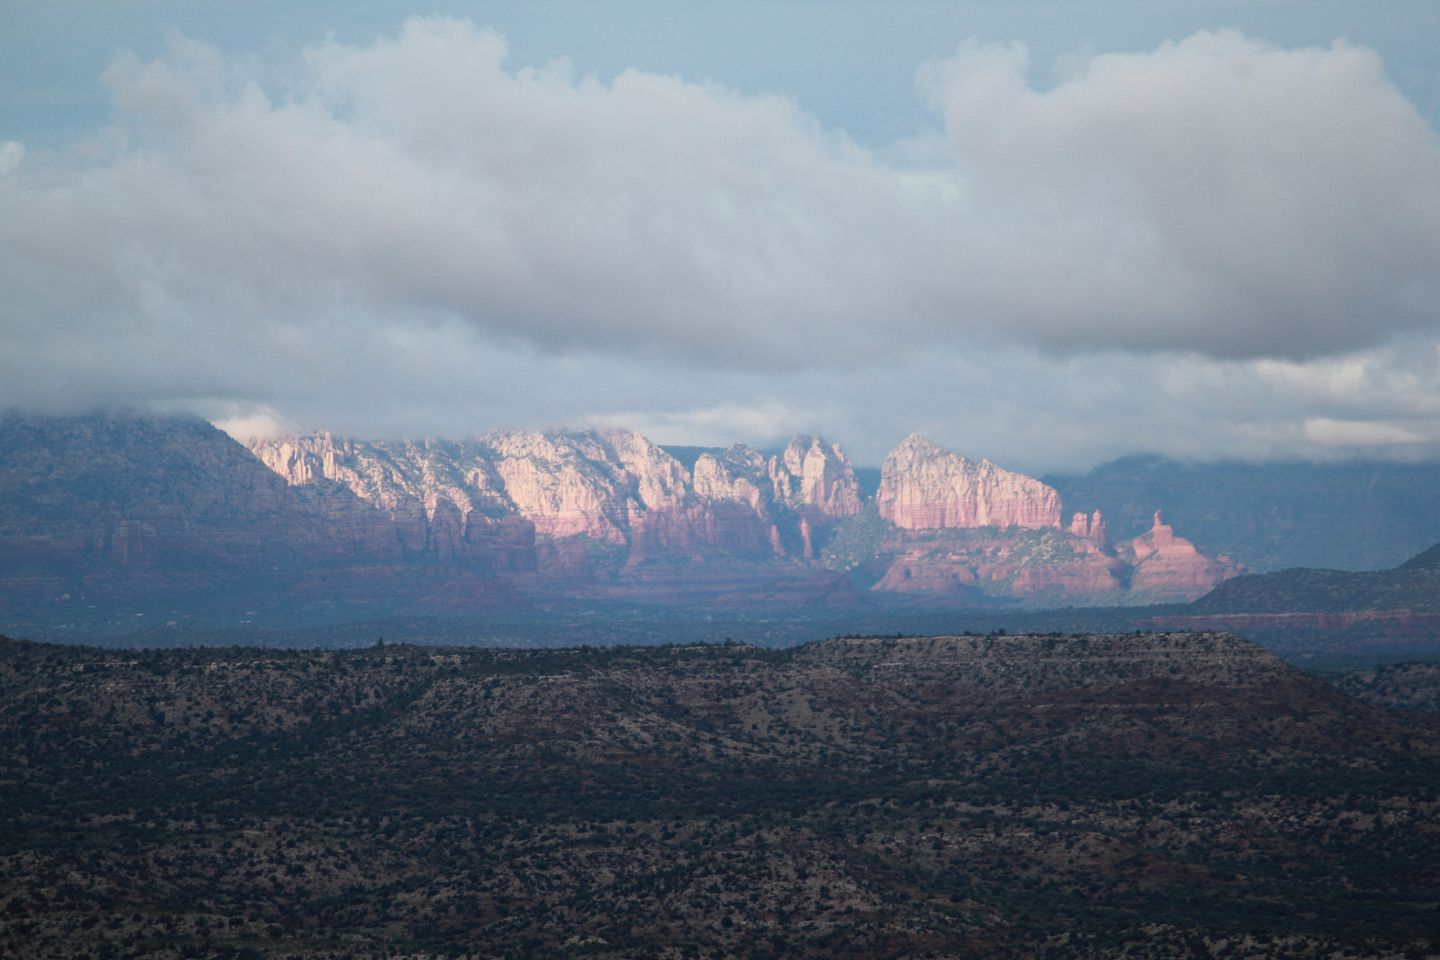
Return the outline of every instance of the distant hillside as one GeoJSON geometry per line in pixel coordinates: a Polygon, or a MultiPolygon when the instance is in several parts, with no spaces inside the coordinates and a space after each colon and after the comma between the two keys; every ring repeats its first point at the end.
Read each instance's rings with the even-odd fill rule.
{"type": "Polygon", "coordinates": [[[1431,562],[1440,552],[1439,545],[1417,555],[1394,569],[1356,572],[1323,569],[1295,568],[1264,574],[1239,576],[1223,583],[1187,608],[1197,613],[1328,613],[1354,611],[1408,611],[1416,613],[1440,613],[1440,565],[1431,562]]]}
{"type": "Polygon", "coordinates": [[[1438,553],[1434,547],[1393,569],[1361,572],[1300,568],[1232,578],[1189,605],[1164,611],[1143,624],[1158,629],[1213,629],[1233,631],[1278,652],[1291,661],[1329,669],[1346,669],[1350,666],[1408,660],[1440,660],[1440,566],[1426,565],[1438,553]]]}
{"type": "Polygon", "coordinates": [[[118,414],[60,418],[0,416],[0,584],[14,580],[53,581],[55,595],[105,576],[198,578],[295,569],[343,560],[383,561],[401,554],[385,519],[344,491],[292,488],[225,434],[204,421],[191,418],[153,418],[118,414]]]}
{"type": "Polygon", "coordinates": [[[1425,550],[1401,564],[1399,569],[1407,570],[1430,569],[1440,568],[1440,542],[1425,550]]]}
{"type": "Polygon", "coordinates": [[[1389,568],[1440,539],[1440,464],[1402,464],[1378,462],[1249,464],[1236,462],[1190,464],[1155,456],[1138,456],[1108,462],[1081,476],[1057,476],[1044,478],[1060,492],[1066,513],[1101,509],[1113,537],[1120,539],[1137,535],[1148,527],[1154,510],[1163,509],[1167,520],[1201,548],[1227,554],[1256,573],[1298,566],[1354,570],[1389,568]]]}

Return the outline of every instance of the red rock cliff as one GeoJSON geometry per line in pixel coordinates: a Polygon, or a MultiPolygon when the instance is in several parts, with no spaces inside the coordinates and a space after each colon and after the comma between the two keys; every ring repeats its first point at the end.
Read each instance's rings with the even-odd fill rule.
{"type": "Polygon", "coordinates": [[[1117,555],[1129,561],[1133,567],[1130,592],[1132,601],[1189,601],[1206,594],[1222,581],[1243,572],[1244,568],[1227,557],[1206,555],[1189,541],[1176,535],[1172,527],[1164,523],[1160,512],[1156,510],[1151,531],[1116,546],[1117,555]]]}
{"type": "Polygon", "coordinates": [[[987,459],[976,463],[941,448],[918,435],[911,435],[889,454],[883,464],[877,500],[880,515],[902,529],[927,529],[993,527],[1060,528],[1060,497],[1054,489],[1036,479],[998,467],[987,459]]]}
{"type": "Polygon", "coordinates": [[[820,437],[797,435],[789,443],[783,452],[771,458],[768,464],[768,472],[775,501],[791,509],[809,525],[825,524],[859,513],[862,507],[858,483],[851,465],[838,444],[830,444],[820,437]]]}

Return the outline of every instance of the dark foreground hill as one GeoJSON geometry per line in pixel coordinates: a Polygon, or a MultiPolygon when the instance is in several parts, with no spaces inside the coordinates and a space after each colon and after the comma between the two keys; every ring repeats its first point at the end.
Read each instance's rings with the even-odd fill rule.
{"type": "Polygon", "coordinates": [[[115,652],[0,642],[0,953],[9,956],[171,957],[431,955],[638,957],[1294,957],[1434,955],[1440,865],[1440,742],[1423,717],[1401,723],[1316,681],[1249,643],[1219,634],[835,640],[777,652],[742,645],[530,651],[399,647],[339,652],[240,650],[115,652]]]}

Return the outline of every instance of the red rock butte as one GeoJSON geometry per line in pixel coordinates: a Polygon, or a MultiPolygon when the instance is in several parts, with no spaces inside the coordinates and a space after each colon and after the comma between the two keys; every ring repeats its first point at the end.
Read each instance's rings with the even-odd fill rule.
{"type": "Polygon", "coordinates": [[[893,450],[884,461],[877,501],[880,515],[904,530],[983,527],[1060,528],[1061,504],[1058,492],[1041,481],[1000,467],[986,459],[976,463],[942,448],[914,433],[893,450]]]}

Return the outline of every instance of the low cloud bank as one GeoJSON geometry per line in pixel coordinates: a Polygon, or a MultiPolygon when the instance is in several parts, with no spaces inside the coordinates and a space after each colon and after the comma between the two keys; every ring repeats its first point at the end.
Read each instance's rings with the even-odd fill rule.
{"type": "Polygon", "coordinates": [[[741,439],[780,420],[858,434],[851,446],[879,449],[922,419],[972,439],[1025,436],[1029,461],[1062,460],[1077,434],[1105,448],[1139,439],[1118,393],[1094,374],[1126,377],[1164,449],[1184,422],[1195,446],[1265,455],[1360,446],[1414,450],[1440,441],[1436,413],[1395,384],[1434,392],[1440,311],[1440,143],[1369,50],[1345,45],[1288,51],[1233,33],[1202,33],[1147,53],[1090,56],[1049,90],[1030,87],[1024,47],[970,42],[917,76],[937,124],[908,143],[903,166],[859,147],[786,100],[632,71],[606,81],[573,76],[563,62],[533,69],[507,66],[505,40],[464,20],[420,19],[370,46],[318,45],[293,64],[231,59],[183,37],[154,63],[122,57],[104,74],[115,101],[114,125],[66,156],[39,155],[12,141],[0,145],[0,404],[54,409],[107,402],[175,404],[242,417],[269,410],[299,422],[408,433],[627,416],[698,435],[735,426],[741,439]],[[1359,367],[1369,372],[1334,389],[1328,379],[1359,367]],[[1267,405],[1234,412],[1235,395],[1267,405]],[[965,399],[967,382],[990,392],[965,399]]]}

